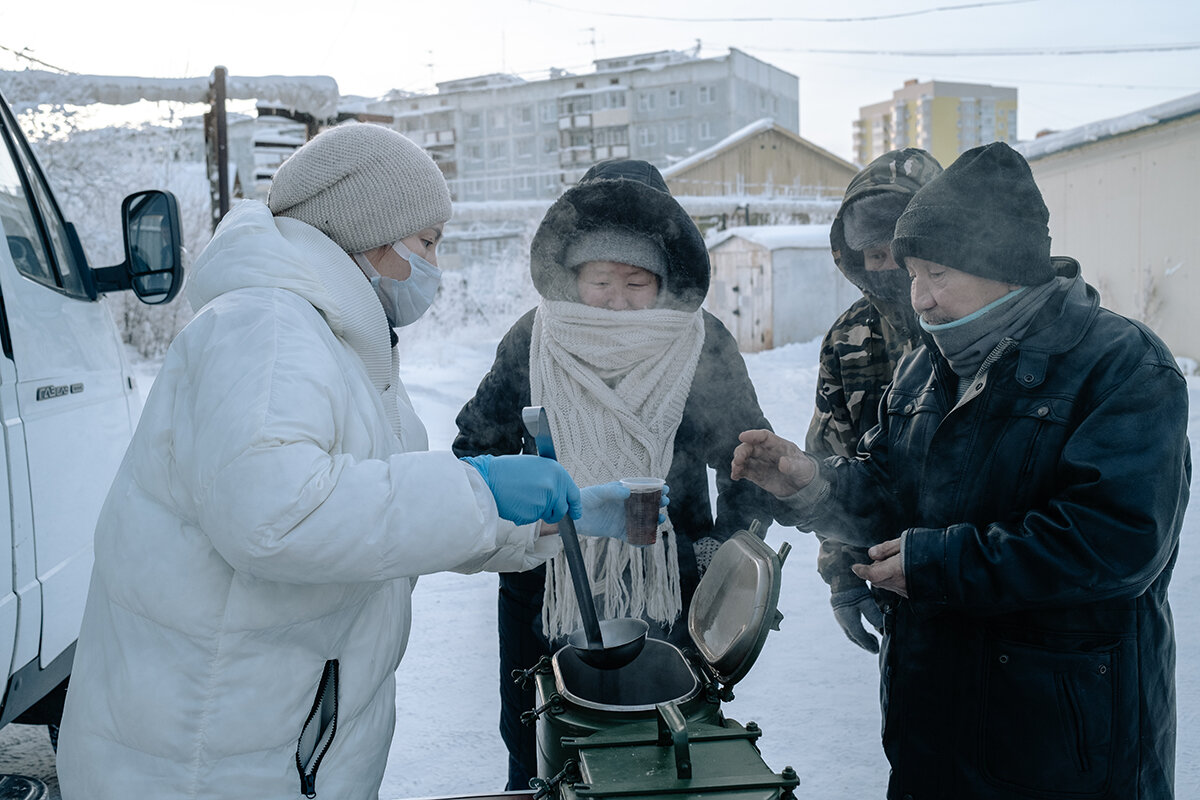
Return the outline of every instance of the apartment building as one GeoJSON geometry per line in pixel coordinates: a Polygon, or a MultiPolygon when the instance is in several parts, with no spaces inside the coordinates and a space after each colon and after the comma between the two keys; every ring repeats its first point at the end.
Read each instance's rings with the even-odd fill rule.
{"type": "Polygon", "coordinates": [[[442,167],[457,202],[555,198],[595,163],[612,158],[639,158],[662,168],[711,146],[750,123],[767,116],[790,132],[799,133],[799,92],[798,77],[733,48],[726,54],[705,59],[692,52],[664,51],[596,60],[592,72],[575,74],[553,68],[548,78],[531,82],[509,74],[492,74],[438,83],[436,93],[425,95],[396,92],[365,105],[368,114],[393,118],[392,126],[422,144],[442,167]]]}
{"type": "Polygon", "coordinates": [[[861,107],[859,119],[854,122],[854,146],[857,159],[862,165],[893,149],[917,147],[927,150],[944,166],[950,164],[961,153],[973,147],[995,141],[1014,143],[1017,139],[1017,90],[1013,88],[932,80],[922,83],[912,79],[894,92],[891,100],[861,107]]]}

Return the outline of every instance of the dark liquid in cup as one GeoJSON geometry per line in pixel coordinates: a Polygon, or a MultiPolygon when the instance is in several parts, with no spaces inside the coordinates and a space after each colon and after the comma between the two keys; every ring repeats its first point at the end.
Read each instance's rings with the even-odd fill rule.
{"type": "Polygon", "coordinates": [[[644,492],[632,492],[625,502],[626,520],[626,538],[629,544],[638,545],[647,545],[655,543],[657,533],[661,488],[644,492]]]}

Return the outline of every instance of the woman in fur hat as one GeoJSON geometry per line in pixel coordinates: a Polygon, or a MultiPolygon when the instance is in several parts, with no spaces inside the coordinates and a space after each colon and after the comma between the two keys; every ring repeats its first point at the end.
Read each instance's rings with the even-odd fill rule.
{"type": "MultiPolygon", "coordinates": [[[[752,420],[767,425],[733,336],[715,317],[700,308],[710,281],[709,256],[698,228],[669,192],[658,170],[644,161],[618,161],[596,165],[549,209],[532,242],[531,275],[543,301],[514,325],[500,343],[493,366],[459,416],[454,451],[461,455],[531,452],[520,418],[524,405],[546,407],[558,458],[582,487],[645,474],[666,479],[671,491],[667,519],[655,544],[641,549],[615,539],[582,542],[592,584],[605,587],[596,594],[600,618],[641,617],[650,623],[652,637],[686,641],[686,609],[704,566],[723,541],[758,519],[768,526],[766,495],[755,486],[730,481],[727,468],[741,428],[752,420]],[[717,470],[718,513],[714,521],[707,468],[717,470]]],[[[509,789],[526,789],[537,767],[533,729],[520,723],[520,713],[534,707],[533,691],[514,686],[509,672],[530,667],[581,625],[565,560],[554,557],[545,568],[500,576],[501,731],[509,751],[509,789]]]]}

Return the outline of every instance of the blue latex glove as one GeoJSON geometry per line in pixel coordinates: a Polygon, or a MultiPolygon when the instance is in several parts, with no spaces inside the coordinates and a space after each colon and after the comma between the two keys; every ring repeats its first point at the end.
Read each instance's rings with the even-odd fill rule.
{"type": "MultiPolygon", "coordinates": [[[[618,481],[583,488],[581,491],[582,513],[575,525],[577,534],[584,536],[603,537],[625,539],[625,501],[630,495],[630,491],[618,481]]],[[[669,503],[668,494],[669,488],[664,484],[660,501],[659,524],[666,521],[665,509],[669,503]]]]}
{"type": "Polygon", "coordinates": [[[487,484],[495,500],[499,516],[520,525],[529,524],[541,519],[546,522],[556,522],[569,512],[574,519],[578,519],[582,513],[579,489],[564,468],[556,460],[530,455],[482,455],[460,459],[475,467],[487,484]]]}

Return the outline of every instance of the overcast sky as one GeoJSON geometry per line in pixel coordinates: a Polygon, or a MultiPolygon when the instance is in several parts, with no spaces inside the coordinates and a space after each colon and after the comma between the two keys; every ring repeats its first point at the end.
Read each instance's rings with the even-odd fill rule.
{"type": "Polygon", "coordinates": [[[1019,88],[1019,137],[1032,138],[1039,130],[1067,128],[1118,115],[1200,91],[1200,2],[1181,0],[843,0],[837,2],[690,0],[686,3],[645,0],[289,0],[268,3],[260,0],[125,0],[121,2],[5,0],[0,11],[0,69],[47,68],[12,55],[19,50],[55,67],[79,73],[165,77],[202,77],[221,64],[233,75],[329,75],[344,94],[378,96],[391,89],[432,90],[434,82],[493,72],[512,72],[529,79],[544,78],[550,66],[589,72],[593,58],[700,46],[701,56],[716,56],[735,46],[799,77],[801,135],[844,157],[852,158],[852,124],[861,106],[886,100],[909,78],[985,83],[1019,88]],[[1083,48],[1107,50],[1096,54],[1062,54],[1083,48]],[[1148,46],[1184,48],[1147,51],[1148,46]]]}

